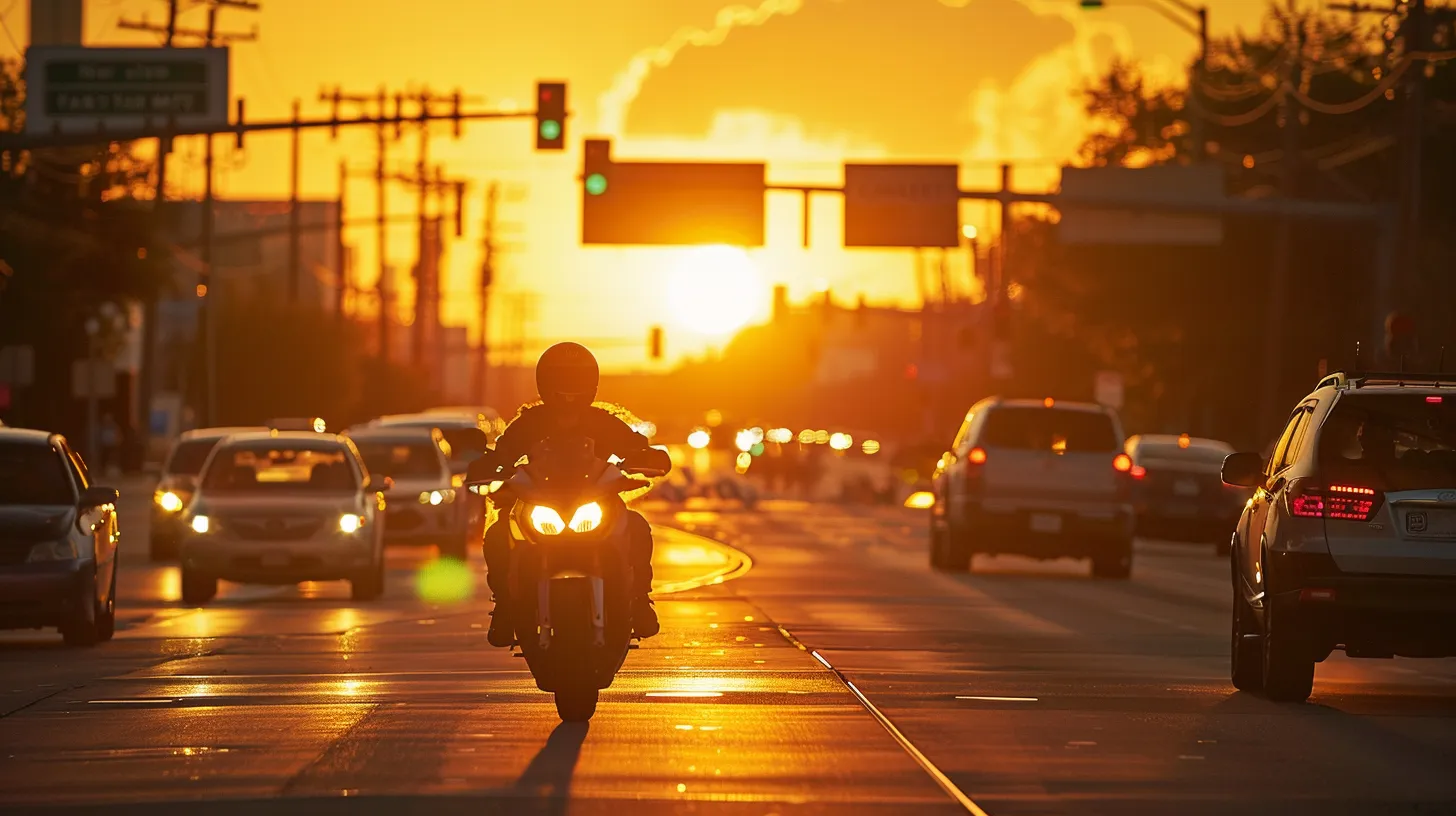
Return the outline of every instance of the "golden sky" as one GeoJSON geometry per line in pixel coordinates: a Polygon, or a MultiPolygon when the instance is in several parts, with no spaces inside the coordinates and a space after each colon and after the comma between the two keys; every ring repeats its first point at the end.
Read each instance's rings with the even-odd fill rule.
{"type": "MultiPolygon", "coordinates": [[[[707,268],[724,269],[720,256],[670,249],[583,248],[578,244],[580,137],[610,135],[617,158],[766,160],[775,182],[839,183],[841,162],[883,159],[961,162],[963,186],[990,187],[1002,159],[1014,161],[1019,184],[1046,189],[1080,140],[1082,124],[1075,89],[1120,53],[1144,60],[1156,74],[1173,75],[1192,56],[1196,40],[1142,5],[1156,0],[1110,0],[1102,11],[1082,11],[1075,0],[753,0],[725,7],[721,0],[261,0],[261,13],[225,10],[220,28],[245,31],[257,26],[260,39],[232,46],[232,94],[246,98],[249,118],[286,118],[293,98],[303,99],[305,114],[326,115],[317,94],[338,84],[348,92],[458,88],[492,106],[531,106],[536,79],[569,82],[569,149],[561,154],[534,153],[529,121],[472,124],[458,142],[442,124],[430,142],[431,158],[473,181],[467,236],[448,248],[444,314],[447,324],[472,321],[485,183],[497,179],[508,192],[499,214],[505,228],[491,336],[497,344],[510,341],[512,310],[526,308],[527,344],[576,337],[594,339],[603,363],[615,369],[643,366],[648,325],[664,324],[669,362],[722,344],[723,337],[690,325],[683,294],[717,297],[698,288],[707,268]]],[[[750,251],[758,282],[725,291],[756,317],[768,314],[771,284],[785,282],[796,300],[827,286],[846,302],[863,293],[871,302],[918,302],[913,261],[907,251],[842,251],[838,200],[817,197],[813,207],[813,248],[801,248],[798,196],[770,194],[767,247],[750,251]]],[[[221,197],[280,197],[287,194],[287,135],[251,137],[242,152],[220,138],[217,188],[221,197]]],[[[362,130],[331,141],[324,131],[304,135],[304,197],[334,198],[340,159],[365,172],[375,163],[374,133],[362,130]]],[[[88,45],[155,44],[157,38],[117,28],[120,18],[164,20],[161,0],[87,0],[88,45]]],[[[1214,36],[1257,26],[1264,0],[1207,0],[1214,36]]],[[[201,145],[179,141],[171,195],[195,196],[201,187],[201,145]]],[[[378,267],[370,230],[350,230],[359,280],[370,285],[378,267]]],[[[403,224],[390,232],[391,258],[403,282],[414,259],[415,238],[403,224]]],[[[23,46],[27,28],[25,0],[0,0],[7,26],[23,46]]],[[[347,208],[358,218],[373,214],[373,188],[362,180],[352,186],[347,208]]],[[[413,168],[419,137],[409,133],[390,150],[399,170],[413,168]]],[[[967,204],[962,219],[994,232],[992,214],[967,204]]],[[[398,188],[389,197],[393,213],[413,212],[414,194],[398,188]]],[[[181,26],[203,26],[206,13],[196,6],[182,15],[181,26]]],[[[9,41],[0,41],[0,55],[16,54],[9,41]]],[[[966,277],[958,256],[951,271],[966,277]]]]}

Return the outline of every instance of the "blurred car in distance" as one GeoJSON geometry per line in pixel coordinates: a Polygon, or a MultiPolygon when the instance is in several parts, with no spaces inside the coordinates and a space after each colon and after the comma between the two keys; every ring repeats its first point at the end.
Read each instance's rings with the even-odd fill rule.
{"type": "Polygon", "coordinates": [[[117,572],[120,536],[116,516],[117,489],[93,485],[83,460],[60,434],[8,427],[0,431],[0,629],[58,627],[67,646],[89,646],[112,639],[115,630],[117,572]]]}
{"type": "Polygon", "coordinates": [[[327,430],[327,422],[322,417],[282,417],[268,420],[266,424],[268,428],[278,431],[310,431],[324,434],[327,430]]]}
{"type": "Polygon", "coordinates": [[[485,433],[488,441],[492,444],[499,433],[494,430],[495,424],[485,415],[472,411],[463,413],[441,411],[407,414],[384,415],[349,431],[385,428],[437,428],[441,430],[450,446],[449,464],[452,474],[463,476],[469,465],[481,452],[473,449],[473,443],[463,440],[475,438],[469,434],[456,435],[451,432],[477,429],[485,433]]]}
{"type": "Polygon", "coordinates": [[[1214,543],[1220,555],[1226,555],[1229,538],[1250,491],[1225,485],[1220,477],[1223,460],[1235,450],[1223,441],[1180,435],[1143,434],[1129,437],[1124,448],[1132,460],[1133,493],[1137,519],[1137,534],[1142,537],[1214,543]]]}
{"type": "Polygon", "coordinates": [[[1131,572],[1133,552],[1130,457],[1122,451],[1123,436],[1117,415],[1098,404],[993,397],[977,403],[967,414],[949,450],[942,457],[933,478],[934,503],[931,509],[931,565],[944,570],[968,570],[974,554],[1015,554],[1039,559],[1090,558],[1094,577],[1127,579],[1131,572]]]}
{"type": "Polygon", "coordinates": [[[283,585],[309,581],[349,580],[354,600],[374,600],[384,593],[383,518],[389,479],[371,476],[350,439],[331,434],[274,431],[230,436],[217,446],[203,470],[194,497],[182,513],[186,531],[181,547],[181,591],[183,603],[196,606],[215,598],[219,579],[245,583],[283,585]]]}
{"type": "Polygon", "coordinates": [[[482,538],[485,513],[484,502],[463,488],[463,478],[451,472],[449,459],[451,448],[440,428],[400,425],[351,430],[345,433],[354,442],[371,476],[392,478],[393,484],[384,522],[385,544],[435,545],[442,556],[464,560],[472,547],[479,547],[482,538]]]}
{"type": "Polygon", "coordinates": [[[227,436],[238,433],[268,432],[269,428],[258,426],[236,426],[194,429],[181,434],[168,452],[160,471],[150,510],[149,543],[149,557],[151,561],[173,560],[178,556],[178,548],[184,532],[181,522],[182,512],[196,490],[196,481],[209,455],[219,442],[227,436]]]}

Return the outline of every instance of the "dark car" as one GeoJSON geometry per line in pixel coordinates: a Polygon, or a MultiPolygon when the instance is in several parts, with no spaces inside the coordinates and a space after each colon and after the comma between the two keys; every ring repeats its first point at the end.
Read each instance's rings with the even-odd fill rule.
{"type": "Polygon", "coordinates": [[[174,560],[178,557],[180,543],[186,531],[182,527],[183,511],[196,490],[196,480],[209,456],[221,440],[233,434],[267,431],[268,427],[219,427],[196,429],[183,433],[169,452],[161,471],[151,507],[149,546],[149,556],[152,561],[174,560]]]}
{"type": "Polygon", "coordinates": [[[87,646],[112,638],[115,629],[118,534],[116,515],[117,489],[93,486],[83,460],[61,436],[43,431],[0,428],[0,629],[58,627],[68,646],[87,646]]]}
{"type": "Polygon", "coordinates": [[[1214,543],[1221,555],[1226,555],[1230,534],[1251,491],[1227,486],[1221,481],[1220,472],[1224,459],[1235,450],[1222,441],[1179,435],[1147,435],[1133,435],[1124,448],[1131,458],[1138,536],[1153,538],[1214,543]]]}

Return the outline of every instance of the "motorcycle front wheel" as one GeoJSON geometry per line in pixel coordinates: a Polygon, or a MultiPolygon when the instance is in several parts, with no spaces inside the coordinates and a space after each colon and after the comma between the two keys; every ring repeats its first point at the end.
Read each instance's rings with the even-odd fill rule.
{"type": "Polygon", "coordinates": [[[561,720],[565,722],[585,722],[590,720],[594,714],[597,705],[599,690],[595,688],[578,688],[561,689],[554,693],[556,707],[561,720]]]}

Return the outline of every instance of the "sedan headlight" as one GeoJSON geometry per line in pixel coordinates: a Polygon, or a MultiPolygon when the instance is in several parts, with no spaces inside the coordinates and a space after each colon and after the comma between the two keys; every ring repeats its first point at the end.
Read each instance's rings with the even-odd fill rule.
{"type": "Polygon", "coordinates": [[[419,501],[422,505],[426,504],[434,506],[438,506],[442,504],[451,504],[455,499],[455,495],[456,491],[452,488],[447,488],[421,492],[419,496],[419,501]]]}
{"type": "Polygon", "coordinates": [[[572,517],[570,528],[577,533],[584,533],[589,532],[599,527],[603,519],[603,509],[597,502],[591,502],[577,508],[572,517]]]}
{"type": "Polygon", "coordinates": [[[158,491],[154,496],[154,501],[160,509],[167,513],[175,513],[181,510],[184,505],[182,498],[175,492],[169,490],[167,491],[158,491]]]}
{"type": "Polygon", "coordinates": [[[209,517],[205,515],[194,515],[191,521],[191,528],[195,534],[204,534],[208,533],[211,527],[209,517]]]}
{"type": "Polygon", "coordinates": [[[560,514],[554,509],[541,505],[537,505],[530,511],[530,519],[532,526],[536,531],[545,535],[559,535],[566,526],[560,514]]]}
{"type": "Polygon", "coordinates": [[[32,547],[27,559],[28,563],[71,560],[78,557],[75,543],[68,538],[56,541],[37,544],[32,547]]]}
{"type": "Polygon", "coordinates": [[[338,528],[342,533],[351,535],[357,532],[363,526],[363,518],[355,514],[344,514],[340,516],[338,523],[338,528]]]}

